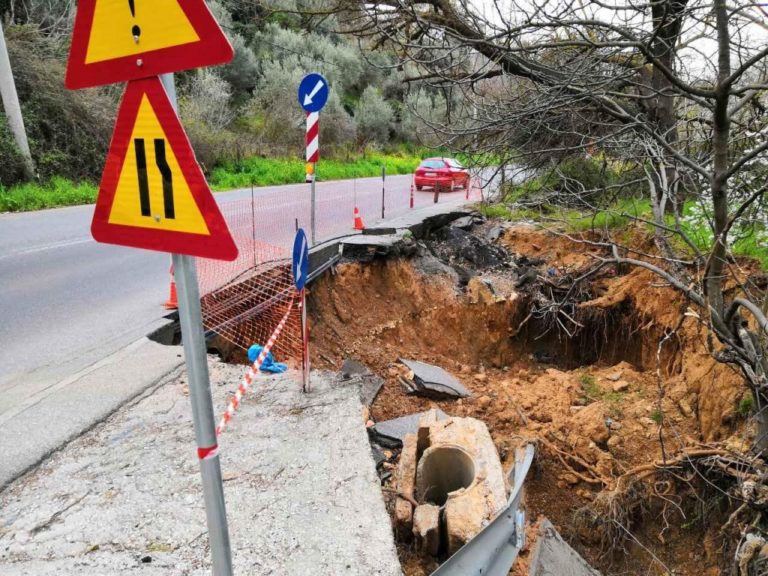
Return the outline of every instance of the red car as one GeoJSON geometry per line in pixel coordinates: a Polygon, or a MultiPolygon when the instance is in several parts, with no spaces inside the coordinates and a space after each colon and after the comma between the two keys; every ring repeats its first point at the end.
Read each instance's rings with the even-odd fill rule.
{"type": "Polygon", "coordinates": [[[421,190],[425,187],[438,188],[442,190],[453,190],[457,188],[468,188],[470,176],[468,171],[459,162],[454,159],[448,158],[429,158],[423,160],[415,172],[414,181],[417,190],[421,190]]]}

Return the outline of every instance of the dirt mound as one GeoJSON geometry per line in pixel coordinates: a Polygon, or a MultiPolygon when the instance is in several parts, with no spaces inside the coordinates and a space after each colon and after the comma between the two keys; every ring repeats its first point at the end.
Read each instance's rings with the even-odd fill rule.
{"type": "MultiPolygon", "coordinates": [[[[571,334],[553,328],[552,317],[536,311],[543,289],[555,294],[564,281],[593,261],[598,249],[525,226],[507,230],[491,251],[478,246],[476,237],[452,231],[423,246],[415,260],[379,260],[366,264],[348,263],[313,285],[310,302],[314,360],[319,367],[338,368],[345,357],[358,358],[387,380],[369,414],[376,422],[438,407],[449,415],[478,417],[487,424],[505,467],[512,465],[514,448],[529,439],[538,445],[537,469],[526,485],[528,516],[546,515],[586,558],[608,573],[635,573],[639,561],[648,574],[664,573],[662,563],[682,574],[701,574],[703,565],[715,567],[721,559],[719,549],[694,544],[708,535],[706,523],[687,520],[676,511],[633,508],[629,502],[626,521],[642,544],[622,543],[628,554],[605,550],[606,534],[573,514],[582,509],[600,510],[606,494],[616,493],[618,479],[626,472],[687,449],[742,433],[743,423],[736,409],[744,390],[739,374],[715,362],[707,351],[703,330],[681,297],[646,270],[618,271],[610,267],[591,281],[564,321],[571,334]],[[471,399],[437,401],[404,394],[399,382],[401,356],[439,365],[460,378],[473,393],[471,399]],[[663,513],[666,524],[641,522],[650,513],[663,513]],[[653,550],[656,561],[642,549],[653,550]]],[[[407,574],[426,574],[432,567],[403,545],[400,553],[407,574]]],[[[683,495],[671,492],[667,495],[683,513],[683,495]]],[[[707,512],[724,515],[727,507],[707,512]]]]}

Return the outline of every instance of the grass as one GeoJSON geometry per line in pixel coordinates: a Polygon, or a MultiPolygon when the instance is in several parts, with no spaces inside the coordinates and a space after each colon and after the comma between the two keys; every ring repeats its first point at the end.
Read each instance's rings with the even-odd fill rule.
{"type": "MultiPolygon", "coordinates": [[[[638,218],[649,221],[653,219],[650,199],[620,199],[609,207],[590,213],[548,205],[541,206],[539,210],[517,209],[512,203],[518,195],[516,191],[505,199],[505,203],[484,205],[477,208],[487,217],[497,217],[509,220],[526,220],[560,222],[572,231],[605,230],[614,230],[622,228],[638,218]]],[[[757,261],[764,270],[768,270],[768,242],[764,241],[765,232],[757,225],[744,231],[740,235],[730,234],[730,250],[733,255],[751,258],[757,261]]],[[[691,241],[702,253],[707,254],[711,251],[713,239],[712,232],[706,219],[686,218],[681,219],[681,229],[691,241]]],[[[678,248],[692,256],[694,252],[678,238],[672,240],[678,248]]],[[[683,212],[684,216],[689,215],[694,208],[693,202],[686,202],[683,212]]],[[[674,227],[674,219],[669,215],[667,223],[670,227],[674,227]]],[[[650,223],[645,226],[652,233],[653,227],[650,223]]]]}
{"type": "Polygon", "coordinates": [[[648,219],[651,215],[650,201],[646,199],[641,200],[629,198],[630,199],[621,199],[610,207],[587,214],[574,210],[563,211],[559,215],[571,229],[582,231],[597,229],[614,229],[623,227],[637,217],[648,219]]]}
{"type": "Polygon", "coordinates": [[[753,399],[751,395],[749,395],[741,398],[738,404],[737,410],[740,415],[745,418],[751,415],[753,411],[753,399]]]}
{"type": "MultiPolygon", "coordinates": [[[[6,187],[0,186],[0,212],[18,212],[92,203],[96,201],[98,187],[90,182],[75,183],[64,178],[56,177],[45,183],[32,182],[6,187]]],[[[208,180],[211,187],[215,192],[245,187],[275,185],[305,182],[305,163],[299,159],[253,157],[236,164],[227,165],[214,169],[208,180]]],[[[386,175],[411,174],[424,156],[435,154],[418,150],[411,153],[405,151],[393,154],[369,153],[346,160],[322,159],[318,165],[318,181],[381,176],[382,166],[386,166],[386,175]]]]}
{"type": "MultiPolygon", "coordinates": [[[[303,183],[305,179],[305,162],[300,159],[286,158],[281,159],[253,157],[238,163],[227,165],[214,169],[209,179],[212,190],[224,190],[253,186],[262,186],[295,183],[303,183]]],[[[412,173],[418,165],[423,156],[409,153],[393,154],[369,153],[349,160],[321,159],[317,167],[317,175],[318,181],[336,180],[380,176],[384,165],[387,175],[406,174],[412,173]]]]}
{"type": "Polygon", "coordinates": [[[9,188],[0,186],[0,212],[15,212],[37,210],[47,208],[86,204],[95,202],[98,187],[88,182],[75,183],[63,178],[55,177],[45,184],[35,183],[27,183],[13,186],[9,188]]]}
{"type": "Polygon", "coordinates": [[[584,405],[588,405],[594,402],[600,401],[605,403],[607,415],[613,418],[620,418],[624,415],[621,406],[621,402],[625,396],[625,394],[611,390],[606,390],[597,383],[593,375],[586,373],[582,373],[579,377],[579,382],[581,386],[583,393],[582,401],[584,405]]]}

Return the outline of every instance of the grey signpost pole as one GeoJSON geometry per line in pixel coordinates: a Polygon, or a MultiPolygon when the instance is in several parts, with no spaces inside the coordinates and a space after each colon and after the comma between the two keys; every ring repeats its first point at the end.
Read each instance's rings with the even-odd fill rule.
{"type": "MultiPolygon", "coordinates": [[[[199,458],[214,576],[229,576],[233,575],[231,553],[221,471],[219,459],[205,343],[195,262],[192,256],[173,254],[172,258],[178,291],[178,305],[183,345],[187,369],[193,420],[199,458]]],[[[173,74],[163,74],[161,79],[175,110],[177,105],[173,74]]]]}
{"type": "Polygon", "coordinates": [[[382,196],[381,215],[382,221],[385,217],[385,184],[386,172],[385,165],[382,165],[382,196]]]}
{"type": "Polygon", "coordinates": [[[311,242],[312,246],[316,246],[316,200],[315,183],[317,176],[317,163],[313,163],[313,171],[311,181],[311,220],[310,224],[311,232],[311,242]]]}

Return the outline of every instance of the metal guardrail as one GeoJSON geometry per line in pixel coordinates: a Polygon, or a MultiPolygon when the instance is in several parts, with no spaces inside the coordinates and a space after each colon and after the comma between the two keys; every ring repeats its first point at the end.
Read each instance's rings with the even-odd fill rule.
{"type": "Polygon", "coordinates": [[[506,507],[493,521],[438,568],[431,576],[507,576],[520,551],[525,546],[525,513],[519,508],[523,493],[523,484],[534,458],[535,450],[533,444],[529,444],[516,451],[512,490],[506,507]]]}

